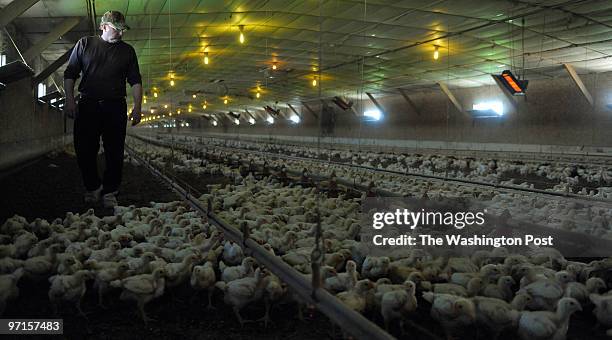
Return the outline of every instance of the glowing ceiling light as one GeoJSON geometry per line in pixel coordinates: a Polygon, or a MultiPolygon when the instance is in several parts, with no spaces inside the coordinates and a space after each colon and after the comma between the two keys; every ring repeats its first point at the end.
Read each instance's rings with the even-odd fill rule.
{"type": "Polygon", "coordinates": [[[434,60],[438,60],[439,58],[439,46],[435,46],[434,54],[433,58],[434,56],[434,60]]]}
{"type": "Polygon", "coordinates": [[[217,126],[218,125],[217,121],[213,120],[212,122],[213,126],[217,126]]]}
{"type": "Polygon", "coordinates": [[[209,64],[209,59],[208,52],[205,52],[204,60],[204,64],[207,65],[209,64]]]}
{"type": "Polygon", "coordinates": [[[498,116],[502,116],[504,114],[504,110],[503,103],[499,101],[488,101],[490,102],[486,102],[478,103],[473,105],[473,110],[480,111],[491,111],[495,112],[498,116]]]}
{"type": "Polygon", "coordinates": [[[226,104],[228,104],[228,100],[226,97],[224,100],[224,104],[228,105],[226,104]]]}
{"type": "Polygon", "coordinates": [[[245,37],[243,32],[244,30],[244,25],[239,25],[240,34],[239,39],[239,41],[242,45],[245,41],[245,37]]]}
{"type": "Polygon", "coordinates": [[[205,104],[201,107],[205,110],[207,107],[207,105],[205,104]]]}
{"type": "Polygon", "coordinates": [[[315,87],[317,86],[317,79],[316,78],[312,80],[312,86],[315,87]]]}
{"type": "Polygon", "coordinates": [[[268,123],[273,124],[274,122],[274,118],[272,116],[268,116],[266,120],[267,120],[268,123]]]}
{"type": "Polygon", "coordinates": [[[256,98],[260,98],[260,93],[259,90],[256,94],[256,98]]]}
{"type": "Polygon", "coordinates": [[[193,98],[195,99],[197,96],[196,94],[193,94],[192,97],[193,98]]]}
{"type": "Polygon", "coordinates": [[[277,67],[276,63],[273,63],[272,68],[274,70],[278,69],[277,68],[277,67]]]}
{"type": "Polygon", "coordinates": [[[190,112],[192,112],[192,108],[191,106],[188,108],[188,112],[192,113],[190,112]]]}
{"type": "Polygon", "coordinates": [[[381,119],[381,113],[379,110],[375,109],[371,110],[369,110],[364,112],[364,117],[367,117],[372,119],[373,120],[377,121],[381,119]]]}
{"type": "Polygon", "coordinates": [[[181,112],[181,111],[179,108],[177,111],[177,114],[180,114],[181,112]]]}
{"type": "Polygon", "coordinates": [[[300,117],[296,115],[294,115],[290,117],[290,120],[294,123],[296,124],[300,122],[300,117]]]}
{"type": "Polygon", "coordinates": [[[165,103],[164,108],[166,108],[167,110],[168,106],[167,103],[166,105],[165,103]]]}
{"type": "Polygon", "coordinates": [[[251,125],[254,125],[255,123],[255,119],[252,117],[251,116],[248,120],[251,125]]]}
{"type": "Polygon", "coordinates": [[[156,92],[153,93],[153,94],[156,99],[158,97],[158,93],[156,92]]]}

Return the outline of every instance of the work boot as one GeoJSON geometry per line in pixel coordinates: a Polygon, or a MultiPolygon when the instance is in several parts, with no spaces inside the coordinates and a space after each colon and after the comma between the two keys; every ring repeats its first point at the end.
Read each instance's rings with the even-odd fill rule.
{"type": "Polygon", "coordinates": [[[115,191],[115,192],[108,193],[103,195],[103,204],[105,208],[113,208],[118,205],[118,202],[116,196],[118,192],[115,191]]]}
{"type": "Polygon", "coordinates": [[[98,189],[91,191],[87,191],[84,195],[84,199],[85,203],[96,203],[100,200],[101,190],[102,192],[102,187],[101,185],[98,189]]]}

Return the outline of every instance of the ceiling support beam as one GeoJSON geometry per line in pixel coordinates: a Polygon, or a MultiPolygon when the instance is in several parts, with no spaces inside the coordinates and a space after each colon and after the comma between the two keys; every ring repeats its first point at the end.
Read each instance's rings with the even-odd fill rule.
{"type": "Polygon", "coordinates": [[[570,76],[582,94],[592,107],[594,105],[594,101],[592,96],[588,90],[578,74],[576,72],[572,65],[565,63],[563,65],[570,76]]]}
{"type": "Polygon", "coordinates": [[[408,96],[404,89],[400,88],[397,89],[409,105],[413,111],[415,111],[419,117],[421,115],[420,111],[415,104],[408,96]]]}
{"type": "Polygon", "coordinates": [[[8,24],[18,17],[39,1],[40,0],[14,0],[3,8],[0,13],[0,28],[4,28],[8,24]]]}
{"type": "Polygon", "coordinates": [[[447,85],[439,81],[438,85],[443,92],[452,103],[458,111],[465,114],[465,112],[461,104],[447,86],[447,85]]]}
{"type": "Polygon", "coordinates": [[[60,37],[69,31],[73,28],[80,22],[80,18],[67,18],[59,24],[50,32],[43,38],[35,44],[28,49],[24,54],[24,59],[28,60],[28,61],[39,55],[60,37]]]}
{"type": "Polygon", "coordinates": [[[318,120],[319,119],[318,115],[314,112],[310,106],[304,102],[302,102],[302,104],[315,118],[316,119],[318,120]]]}
{"type": "Polygon", "coordinates": [[[255,121],[255,117],[245,108],[244,110],[249,117],[254,119],[255,121]]]}
{"type": "Polygon", "coordinates": [[[366,94],[369,98],[374,104],[381,113],[381,114],[385,114],[384,108],[382,106],[373,96],[371,93],[367,92],[365,92],[366,94]]]}
{"type": "Polygon", "coordinates": [[[56,71],[59,68],[68,60],[72,51],[72,48],[68,50],[61,56],[56,60],[46,67],[46,68],[33,78],[32,83],[35,85],[43,81],[56,71]]]}
{"type": "Polygon", "coordinates": [[[493,75],[491,75],[497,85],[508,101],[516,111],[517,109],[517,102],[515,101],[515,97],[508,92],[508,91],[498,78],[493,75]]]}
{"type": "Polygon", "coordinates": [[[289,103],[286,104],[289,106],[289,107],[295,114],[298,118],[302,119],[301,115],[300,115],[294,107],[289,103]]]}

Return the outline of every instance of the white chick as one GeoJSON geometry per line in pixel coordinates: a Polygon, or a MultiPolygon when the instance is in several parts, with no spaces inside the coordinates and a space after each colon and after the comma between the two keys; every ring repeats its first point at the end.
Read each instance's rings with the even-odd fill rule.
{"type": "Polygon", "coordinates": [[[231,241],[227,241],[223,246],[223,252],[222,256],[224,263],[233,266],[239,265],[243,261],[244,257],[243,251],[241,247],[237,244],[231,241]]]}
{"type": "Polygon", "coordinates": [[[384,321],[387,332],[390,324],[393,320],[400,319],[400,329],[403,329],[403,319],[411,313],[415,311],[417,307],[417,300],[415,296],[416,285],[413,281],[408,281],[403,284],[407,289],[390,291],[383,294],[381,300],[381,311],[384,321]]]}
{"type": "Polygon", "coordinates": [[[19,290],[18,283],[25,271],[21,268],[17,268],[14,272],[10,274],[0,275],[0,316],[2,316],[6,308],[7,302],[17,299],[19,295],[19,290]]]}
{"type": "Polygon", "coordinates": [[[154,320],[146,316],[144,308],[148,302],[162,295],[163,295],[165,287],[165,277],[166,273],[164,268],[158,268],[151,274],[143,274],[129,277],[119,280],[112,281],[110,286],[117,288],[124,288],[119,298],[122,300],[133,300],[137,302],[138,310],[142,319],[145,324],[154,320]]]}
{"type": "Polygon", "coordinates": [[[608,333],[610,333],[612,328],[612,295],[608,295],[590,294],[589,298],[595,306],[593,313],[596,317],[599,324],[603,325],[604,327],[609,328],[608,333]]]}
{"type": "Polygon", "coordinates": [[[93,272],[86,270],[81,270],[71,275],[55,275],[50,277],[49,281],[51,284],[48,294],[49,299],[53,305],[56,312],[61,302],[69,302],[74,303],[79,314],[85,317],[85,315],[80,306],[82,298],[86,291],[86,280],[93,279],[94,276],[93,272]]]}
{"type": "Polygon", "coordinates": [[[242,260],[242,264],[237,266],[231,266],[233,267],[226,266],[224,262],[220,260],[219,267],[221,274],[221,281],[229,282],[249,276],[253,273],[253,269],[256,262],[254,258],[250,257],[247,257],[242,260]]]}
{"type": "Polygon", "coordinates": [[[259,300],[261,298],[264,289],[268,282],[262,279],[269,274],[264,269],[256,268],[254,277],[246,277],[232,281],[228,283],[222,281],[218,281],[215,286],[224,292],[224,302],[231,306],[242,327],[248,320],[243,319],[240,314],[240,310],[249,303],[259,300]]]}
{"type": "Polygon", "coordinates": [[[460,327],[468,326],[474,323],[476,319],[476,310],[474,304],[471,300],[465,298],[447,294],[438,294],[431,292],[423,292],[423,298],[432,304],[430,315],[441,324],[448,338],[450,338],[453,332],[457,331],[460,327]]]}
{"type": "Polygon", "coordinates": [[[521,338],[525,340],[546,339],[552,339],[557,340],[565,339],[569,324],[571,314],[582,309],[578,301],[572,298],[561,298],[557,304],[557,308],[555,312],[547,311],[523,311],[518,322],[518,333],[521,338]]]}
{"type": "Polygon", "coordinates": [[[190,283],[193,288],[197,290],[206,290],[208,294],[208,309],[214,309],[212,302],[212,295],[214,291],[214,287],[216,282],[216,276],[214,268],[212,262],[207,261],[204,265],[200,266],[194,266],[191,277],[190,283]]]}
{"type": "Polygon", "coordinates": [[[97,272],[93,287],[97,290],[98,296],[98,303],[101,308],[106,308],[103,302],[104,295],[110,288],[110,282],[116,280],[125,278],[128,274],[130,268],[127,262],[122,261],[118,263],[116,267],[111,267],[100,270],[97,272]]]}
{"type": "Polygon", "coordinates": [[[370,289],[374,288],[374,283],[367,279],[365,279],[357,282],[355,286],[352,290],[344,292],[339,293],[335,296],[349,308],[360,313],[364,312],[367,306],[366,300],[366,296],[370,289]]]}

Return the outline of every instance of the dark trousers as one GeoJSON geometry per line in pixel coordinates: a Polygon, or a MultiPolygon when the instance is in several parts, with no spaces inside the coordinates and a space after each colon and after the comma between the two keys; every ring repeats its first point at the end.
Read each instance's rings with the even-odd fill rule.
{"type": "Polygon", "coordinates": [[[102,100],[90,99],[85,98],[80,100],[78,104],[78,111],[74,123],[74,144],[78,163],[86,190],[91,191],[96,190],[102,183],[103,187],[102,194],[118,191],[122,175],[124,147],[126,133],[127,115],[127,105],[125,99],[102,100]],[[100,137],[102,137],[106,165],[102,181],[99,179],[97,164],[100,137]]]}

